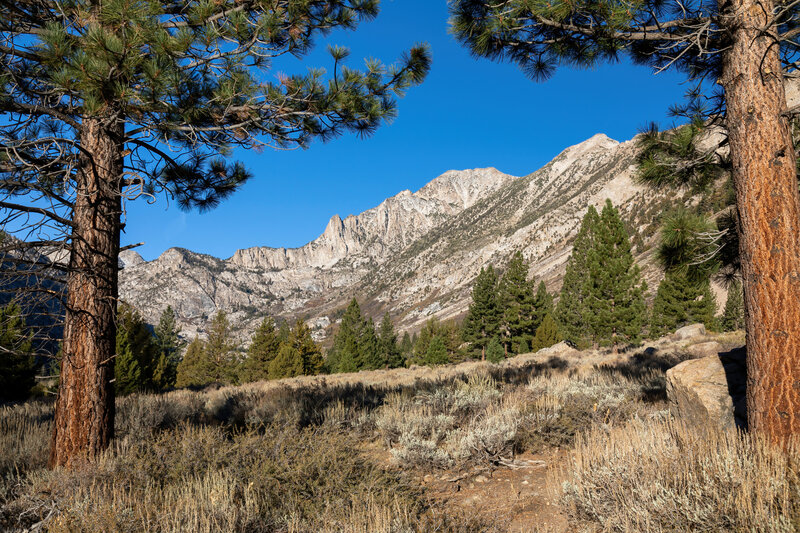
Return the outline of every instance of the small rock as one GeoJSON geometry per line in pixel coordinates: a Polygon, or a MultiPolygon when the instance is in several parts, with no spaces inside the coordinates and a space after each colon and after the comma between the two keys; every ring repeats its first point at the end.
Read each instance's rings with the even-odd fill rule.
{"type": "Polygon", "coordinates": [[[477,483],[484,483],[488,481],[488,480],[489,479],[482,475],[479,475],[473,480],[477,483]]]}
{"type": "Polygon", "coordinates": [[[672,336],[674,340],[685,340],[705,335],[706,334],[706,330],[704,325],[698,323],[685,326],[677,330],[672,336]]]}
{"type": "Polygon", "coordinates": [[[729,352],[683,362],[667,371],[667,392],[671,413],[685,423],[698,428],[705,428],[711,423],[725,430],[731,430],[737,427],[746,427],[746,367],[745,352],[743,347],[729,352]]]}
{"type": "Polygon", "coordinates": [[[434,479],[432,475],[428,474],[423,477],[423,481],[426,483],[430,483],[434,479]]]}
{"type": "Polygon", "coordinates": [[[530,483],[526,480],[524,480],[520,483],[523,485],[527,485],[530,483]]]}
{"type": "Polygon", "coordinates": [[[695,358],[699,358],[715,356],[723,350],[722,345],[714,340],[709,342],[704,342],[692,345],[686,348],[686,352],[695,358]]]}

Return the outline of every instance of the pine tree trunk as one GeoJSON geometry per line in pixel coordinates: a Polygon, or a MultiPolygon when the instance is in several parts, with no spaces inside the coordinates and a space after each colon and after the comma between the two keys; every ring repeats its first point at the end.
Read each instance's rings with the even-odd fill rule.
{"type": "Polygon", "coordinates": [[[106,448],[113,437],[115,412],[113,386],[116,327],[115,314],[117,301],[121,203],[119,191],[122,173],[121,128],[93,118],[84,120],[79,139],[83,151],[77,176],[77,191],[73,215],[72,244],[67,285],[67,298],[59,391],[56,403],[50,462],[51,467],[70,466],[93,458],[106,448]]]}
{"type": "Polygon", "coordinates": [[[725,89],[731,157],[740,224],[739,232],[744,291],[748,358],[747,404],[749,430],[765,434],[772,442],[785,445],[791,435],[800,435],[800,197],[798,190],[795,155],[788,120],[784,115],[786,102],[777,44],[768,32],[762,31],[771,21],[766,17],[775,9],[772,0],[718,0],[723,22],[731,35],[731,46],[726,54],[720,81],[725,89]]]}

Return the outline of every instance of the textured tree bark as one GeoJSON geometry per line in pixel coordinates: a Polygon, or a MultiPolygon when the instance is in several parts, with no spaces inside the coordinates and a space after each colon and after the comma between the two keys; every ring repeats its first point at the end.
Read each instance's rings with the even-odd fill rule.
{"type": "Polygon", "coordinates": [[[770,27],[773,0],[718,0],[724,26],[730,33],[731,45],[725,56],[721,81],[726,93],[727,121],[739,220],[740,253],[742,262],[747,340],[747,401],[749,430],[767,435],[773,443],[785,445],[790,436],[800,434],[800,201],[796,171],[796,160],[786,110],[786,100],[777,43],[763,28],[770,27]]]}
{"type": "Polygon", "coordinates": [[[77,175],[77,192],[73,217],[72,244],[67,285],[67,298],[59,391],[56,403],[50,462],[50,467],[69,466],[94,458],[107,447],[113,437],[115,411],[113,385],[116,328],[115,324],[118,284],[118,260],[120,236],[122,157],[122,129],[118,126],[110,126],[99,119],[84,119],[80,137],[83,153],[77,175]]]}

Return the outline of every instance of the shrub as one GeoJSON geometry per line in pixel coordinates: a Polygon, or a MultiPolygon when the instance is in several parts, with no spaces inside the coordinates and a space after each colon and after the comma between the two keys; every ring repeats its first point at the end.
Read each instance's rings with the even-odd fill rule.
{"type": "Polygon", "coordinates": [[[603,531],[710,531],[792,532],[800,525],[800,482],[798,478],[800,455],[796,448],[785,454],[759,438],[740,434],[690,430],[670,421],[644,423],[635,421],[625,426],[607,431],[595,431],[578,440],[571,464],[571,471],[564,485],[563,502],[573,522],[590,522],[603,531]]]}

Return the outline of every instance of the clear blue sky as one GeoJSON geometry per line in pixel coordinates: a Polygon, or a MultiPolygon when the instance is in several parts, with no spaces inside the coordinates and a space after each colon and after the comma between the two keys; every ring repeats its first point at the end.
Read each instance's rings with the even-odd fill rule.
{"type": "MultiPolygon", "coordinates": [[[[667,106],[680,100],[685,89],[680,75],[670,73],[654,76],[649,68],[620,63],[591,70],[559,69],[554,77],[543,83],[530,82],[516,66],[474,59],[448,33],[446,0],[383,0],[379,17],[351,32],[333,33],[327,41],[351,47],[350,66],[361,67],[363,58],[376,57],[389,64],[414,43],[429,42],[433,56],[432,70],[423,85],[413,89],[399,102],[399,117],[366,140],[348,134],[326,143],[316,142],[308,150],[248,152],[240,150],[233,154],[250,168],[255,178],[219,207],[207,213],[185,212],[163,201],[150,206],[140,201],[128,205],[128,223],[122,244],[147,242],[137,250],[149,261],[174,245],[226,259],[237,249],[254,246],[297,247],[319,236],[332,215],[358,214],[404,189],[416,190],[446,170],[493,166],[512,175],[525,175],[537,169],[567,147],[600,132],[620,141],[629,139],[651,119],[668,126],[667,106]]],[[[281,71],[304,71],[307,66],[328,67],[332,63],[321,41],[313,53],[303,60],[280,65],[281,71]]]]}

